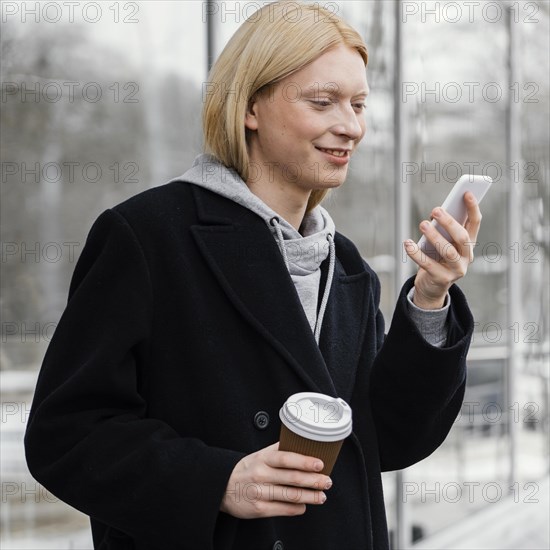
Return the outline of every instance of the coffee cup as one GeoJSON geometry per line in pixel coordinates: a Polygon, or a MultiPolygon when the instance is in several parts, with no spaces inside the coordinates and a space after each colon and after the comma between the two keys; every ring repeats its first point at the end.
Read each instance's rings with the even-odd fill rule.
{"type": "Polygon", "coordinates": [[[324,463],[323,474],[330,475],[335,463],[345,438],[349,436],[352,430],[352,412],[350,406],[342,399],[319,393],[311,392],[302,392],[291,395],[280,409],[281,428],[279,450],[289,451],[321,459],[324,463]]]}

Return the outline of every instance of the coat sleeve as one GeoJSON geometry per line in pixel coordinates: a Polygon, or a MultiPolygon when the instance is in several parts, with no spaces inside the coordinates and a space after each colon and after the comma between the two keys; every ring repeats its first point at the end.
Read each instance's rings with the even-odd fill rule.
{"type": "MultiPolygon", "coordinates": [[[[461,408],[466,384],[466,358],[473,330],[473,320],[464,295],[455,284],[450,289],[451,305],[448,317],[448,337],[445,347],[436,347],[427,342],[411,318],[407,308],[407,294],[414,284],[413,276],[404,285],[399,296],[388,334],[384,336],[384,322],[381,312],[377,311],[377,354],[372,367],[369,390],[371,405],[377,433],[382,471],[401,469],[410,466],[431,454],[444,440],[451,428],[461,408]]],[[[375,295],[379,299],[379,282],[377,277],[375,295]]]]}
{"type": "Polygon", "coordinates": [[[94,223],[73,274],[67,305],[48,348],[39,375],[25,436],[26,458],[31,474],[57,497],[95,519],[155,548],[182,548],[183,539],[193,548],[210,548],[221,500],[233,468],[243,455],[229,450],[206,446],[201,440],[183,437],[165,422],[147,416],[147,403],[138,391],[140,367],[154,365],[154,357],[148,357],[148,339],[150,335],[153,300],[147,264],[138,240],[123,216],[113,210],[106,210],[94,223]]]}

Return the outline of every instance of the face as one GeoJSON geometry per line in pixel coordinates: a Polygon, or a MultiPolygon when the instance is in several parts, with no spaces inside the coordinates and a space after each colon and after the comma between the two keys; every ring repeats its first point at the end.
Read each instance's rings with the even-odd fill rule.
{"type": "Polygon", "coordinates": [[[363,59],[356,50],[343,45],[339,45],[320,56],[310,64],[277,83],[274,88],[258,96],[251,104],[245,118],[245,125],[248,130],[249,157],[253,163],[250,174],[250,179],[267,177],[283,187],[296,186],[306,192],[316,189],[326,189],[340,186],[346,178],[350,158],[365,133],[366,127],[364,111],[368,88],[363,59]]]}

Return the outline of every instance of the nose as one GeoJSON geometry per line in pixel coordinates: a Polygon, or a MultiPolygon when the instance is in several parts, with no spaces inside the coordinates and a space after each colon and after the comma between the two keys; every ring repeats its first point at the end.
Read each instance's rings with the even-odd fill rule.
{"type": "Polygon", "coordinates": [[[338,120],[331,129],[334,134],[338,135],[345,136],[352,140],[359,140],[364,134],[365,123],[361,124],[360,119],[363,115],[358,116],[352,106],[348,105],[349,106],[343,106],[338,112],[338,120]]]}

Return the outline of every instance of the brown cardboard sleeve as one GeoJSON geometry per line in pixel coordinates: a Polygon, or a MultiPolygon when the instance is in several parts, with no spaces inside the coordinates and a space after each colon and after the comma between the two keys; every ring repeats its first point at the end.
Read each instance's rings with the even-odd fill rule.
{"type": "Polygon", "coordinates": [[[329,442],[317,441],[305,438],[293,432],[283,423],[281,426],[279,450],[293,452],[309,456],[313,456],[322,460],[324,464],[324,469],[320,472],[326,475],[330,475],[334,466],[344,440],[329,442]]]}

